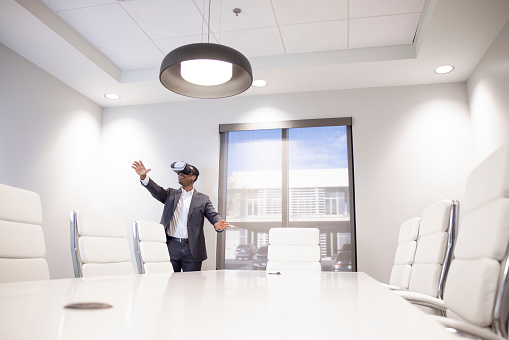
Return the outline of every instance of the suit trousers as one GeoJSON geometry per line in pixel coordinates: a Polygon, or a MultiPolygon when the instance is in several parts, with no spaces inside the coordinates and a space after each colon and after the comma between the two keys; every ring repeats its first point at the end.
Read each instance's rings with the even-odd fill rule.
{"type": "Polygon", "coordinates": [[[180,242],[172,240],[167,236],[167,245],[170,257],[174,272],[178,272],[183,271],[183,272],[194,271],[200,271],[202,266],[202,262],[195,262],[192,256],[190,249],[189,242],[180,242]]]}

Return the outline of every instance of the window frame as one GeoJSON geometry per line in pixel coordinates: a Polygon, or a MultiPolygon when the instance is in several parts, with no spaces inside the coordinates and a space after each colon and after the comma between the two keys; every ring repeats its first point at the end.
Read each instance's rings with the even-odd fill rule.
{"type": "MultiPolygon", "coordinates": [[[[228,164],[228,132],[241,131],[281,129],[283,141],[288,139],[288,129],[297,128],[323,127],[330,126],[345,126],[347,134],[348,170],[350,203],[349,207],[351,231],[352,263],[352,271],[357,271],[356,236],[356,229],[354,175],[353,150],[352,121],[351,117],[296,120],[269,122],[240,123],[228,124],[219,124],[220,142],[220,163],[218,197],[218,211],[222,216],[226,216],[226,197],[227,185],[226,187],[228,164]]],[[[282,175],[282,225],[287,227],[289,224],[289,199],[288,162],[283,162],[282,175]]],[[[225,232],[217,234],[216,253],[216,270],[225,269],[225,247],[226,237],[225,232]]],[[[283,159],[288,159],[288,143],[283,143],[283,159]]]]}

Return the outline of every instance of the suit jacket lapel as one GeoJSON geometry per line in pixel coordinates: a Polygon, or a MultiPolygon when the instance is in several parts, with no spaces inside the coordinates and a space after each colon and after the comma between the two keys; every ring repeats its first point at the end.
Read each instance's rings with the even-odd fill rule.
{"type": "Polygon", "coordinates": [[[193,193],[193,195],[190,204],[188,215],[188,221],[190,218],[193,210],[197,205],[198,207],[198,199],[197,195],[199,194],[195,189],[193,193]]]}
{"type": "Polygon", "coordinates": [[[181,196],[182,192],[182,188],[180,188],[176,191],[175,198],[175,199],[173,203],[173,210],[172,208],[173,214],[175,211],[181,196]]]}

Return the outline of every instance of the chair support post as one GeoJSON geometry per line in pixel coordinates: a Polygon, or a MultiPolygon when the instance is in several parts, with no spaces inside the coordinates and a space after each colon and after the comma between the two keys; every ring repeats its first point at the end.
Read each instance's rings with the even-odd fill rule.
{"type": "Polygon", "coordinates": [[[79,251],[78,244],[77,245],[78,239],[78,230],[77,211],[70,211],[70,236],[71,252],[75,277],[77,278],[82,277],[82,271],[79,251]]]}

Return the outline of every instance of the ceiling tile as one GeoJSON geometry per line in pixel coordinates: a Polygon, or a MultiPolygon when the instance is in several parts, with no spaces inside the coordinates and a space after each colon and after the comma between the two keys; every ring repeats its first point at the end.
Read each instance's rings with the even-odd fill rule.
{"type": "Polygon", "coordinates": [[[125,44],[129,43],[146,41],[150,40],[147,36],[122,8],[116,4],[111,4],[74,10],[62,11],[58,13],[61,17],[79,32],[88,40],[97,47],[125,44]]]}
{"type": "Polygon", "coordinates": [[[346,19],[347,17],[347,0],[326,0],[320,1],[298,0],[278,0],[272,2],[275,10],[277,20],[279,25],[286,25],[325,21],[332,21],[346,19]]]}
{"type": "Polygon", "coordinates": [[[196,35],[202,33],[202,27],[206,32],[206,26],[200,13],[192,1],[172,0],[146,0],[144,1],[138,1],[122,2],[122,6],[143,30],[154,40],[184,36],[196,35]]]}
{"type": "MultiPolygon", "coordinates": [[[[162,50],[165,55],[175,49],[184,45],[198,43],[207,43],[207,36],[195,35],[195,36],[191,36],[171,38],[167,39],[155,40],[154,43],[162,50]]],[[[217,41],[212,35],[210,38],[210,43],[217,43],[217,41]]]]}
{"type": "Polygon", "coordinates": [[[423,11],[424,5],[428,0],[386,0],[382,1],[378,0],[357,0],[349,2],[349,17],[354,18],[378,16],[412,13],[419,13],[423,11]]]}
{"type": "Polygon", "coordinates": [[[220,13],[217,9],[213,1],[211,5],[211,26],[213,31],[231,31],[276,26],[276,22],[274,16],[269,0],[222,0],[220,3],[220,13]],[[240,8],[242,11],[237,17],[233,11],[236,8],[240,8]]]}
{"type": "Polygon", "coordinates": [[[151,42],[143,42],[139,43],[127,44],[122,45],[108,46],[100,48],[101,51],[117,65],[120,69],[125,70],[142,69],[144,68],[159,67],[165,55],[151,42]]]}
{"type": "Polygon", "coordinates": [[[349,37],[348,48],[358,48],[378,46],[385,46],[407,44],[413,43],[413,39],[418,26],[420,14],[408,14],[404,15],[355,19],[349,20],[349,37]]]}
{"type": "Polygon", "coordinates": [[[99,5],[109,4],[113,4],[117,2],[116,0],[89,0],[85,1],[81,0],[40,0],[44,3],[55,12],[58,11],[74,9],[78,9],[87,7],[91,7],[99,5]]]}
{"type": "Polygon", "coordinates": [[[277,27],[270,27],[268,28],[260,28],[256,29],[239,31],[223,32],[220,37],[220,43],[236,49],[248,57],[267,56],[269,55],[284,54],[284,50],[277,27]]]}
{"type": "Polygon", "coordinates": [[[280,28],[284,43],[285,48],[287,53],[304,53],[309,52],[342,49],[346,48],[347,28],[346,20],[339,21],[331,21],[315,23],[310,23],[297,25],[281,26],[280,28]]]}

